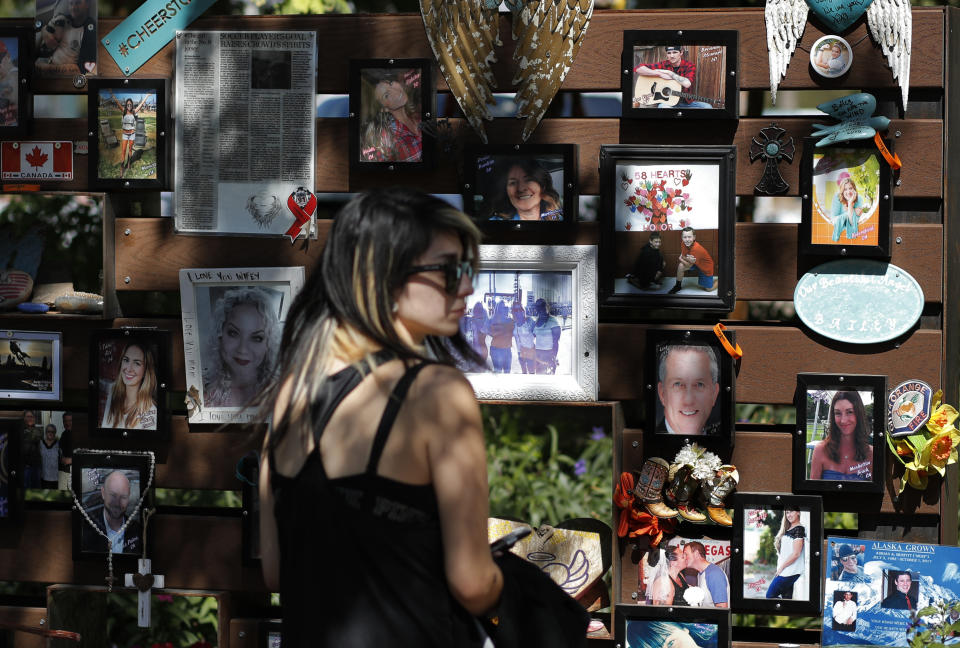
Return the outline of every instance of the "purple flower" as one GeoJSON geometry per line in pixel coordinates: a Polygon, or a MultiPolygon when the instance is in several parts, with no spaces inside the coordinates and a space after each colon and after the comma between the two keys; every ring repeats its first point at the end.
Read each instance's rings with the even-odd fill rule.
{"type": "Polygon", "coordinates": [[[156,594],[155,597],[158,602],[162,602],[171,603],[173,602],[173,595],[156,594]]]}
{"type": "Polygon", "coordinates": [[[591,440],[597,441],[601,440],[605,438],[604,428],[601,426],[596,426],[592,428],[592,432],[590,436],[591,440]]]}
{"type": "Polygon", "coordinates": [[[574,472],[576,476],[581,476],[587,472],[586,460],[580,459],[575,463],[574,468],[574,472]]]}

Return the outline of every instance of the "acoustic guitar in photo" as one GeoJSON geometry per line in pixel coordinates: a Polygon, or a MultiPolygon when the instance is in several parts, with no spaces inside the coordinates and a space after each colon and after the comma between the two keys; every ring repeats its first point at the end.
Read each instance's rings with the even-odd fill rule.
{"type": "Polygon", "coordinates": [[[700,101],[708,103],[715,108],[722,109],[724,102],[717,98],[705,97],[686,92],[678,81],[664,79],[657,76],[639,76],[636,81],[633,96],[633,108],[655,107],[661,105],[672,107],[677,105],[682,99],[688,101],[700,101]]]}

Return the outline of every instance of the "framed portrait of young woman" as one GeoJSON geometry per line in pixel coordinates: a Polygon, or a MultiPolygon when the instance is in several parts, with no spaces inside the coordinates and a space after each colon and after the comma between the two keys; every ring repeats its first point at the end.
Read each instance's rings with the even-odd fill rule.
{"type": "Polygon", "coordinates": [[[94,435],[133,437],[143,440],[166,439],[169,435],[169,415],[167,401],[171,375],[170,331],[151,329],[107,329],[92,333],[89,358],[90,372],[89,412],[90,432],[94,435]]]}
{"type": "Polygon", "coordinates": [[[823,374],[798,374],[795,398],[797,428],[793,437],[793,490],[797,492],[846,493],[882,493],[884,475],[886,407],[886,376],[877,375],[823,374]]]}
{"type": "Polygon", "coordinates": [[[349,130],[349,158],[351,171],[392,171],[402,169],[427,169],[433,166],[434,148],[430,129],[424,127],[435,115],[436,94],[433,83],[432,59],[351,59],[350,63],[349,130]]]}
{"type": "Polygon", "coordinates": [[[27,55],[32,37],[32,31],[23,26],[1,26],[0,31],[0,138],[9,139],[25,135],[32,112],[32,99],[29,94],[31,63],[27,55]]]}

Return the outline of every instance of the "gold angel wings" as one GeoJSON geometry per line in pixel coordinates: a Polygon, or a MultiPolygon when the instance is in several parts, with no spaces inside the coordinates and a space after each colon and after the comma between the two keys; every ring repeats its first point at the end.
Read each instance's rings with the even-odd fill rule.
{"type": "MultiPolygon", "coordinates": [[[[512,83],[516,85],[517,118],[525,119],[521,140],[526,141],[536,128],[560,87],[580,48],[593,11],[594,0],[516,0],[508,3],[513,15],[512,36],[516,42],[512,83]]],[[[421,11],[428,40],[449,87],[471,126],[486,144],[487,138],[483,122],[492,120],[490,107],[496,104],[492,92],[496,84],[492,68],[497,59],[495,49],[503,44],[499,38],[499,12],[497,6],[489,7],[486,0],[420,0],[421,11]]]]}

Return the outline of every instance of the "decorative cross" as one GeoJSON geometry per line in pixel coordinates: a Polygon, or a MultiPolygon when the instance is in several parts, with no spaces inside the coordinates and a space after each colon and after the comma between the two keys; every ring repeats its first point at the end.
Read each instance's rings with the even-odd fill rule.
{"type": "Polygon", "coordinates": [[[792,163],[795,152],[794,140],[792,136],[785,141],[783,139],[787,131],[773,123],[768,127],[761,129],[758,135],[752,139],[750,146],[750,161],[754,162],[761,157],[765,159],[765,166],[762,177],[754,189],[759,193],[767,195],[776,195],[785,193],[789,190],[789,186],[783,178],[777,165],[783,158],[792,163]]]}
{"type": "Polygon", "coordinates": [[[159,589],[164,587],[164,576],[151,574],[151,559],[142,558],[138,560],[138,574],[125,574],[125,586],[129,588],[136,588],[138,592],[138,626],[144,628],[151,626],[151,592],[154,587],[159,589]]]}

